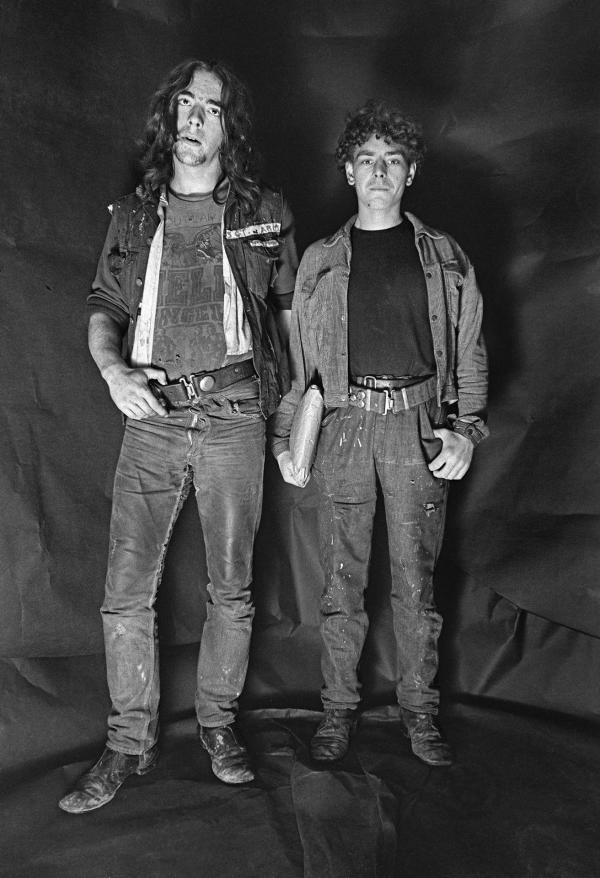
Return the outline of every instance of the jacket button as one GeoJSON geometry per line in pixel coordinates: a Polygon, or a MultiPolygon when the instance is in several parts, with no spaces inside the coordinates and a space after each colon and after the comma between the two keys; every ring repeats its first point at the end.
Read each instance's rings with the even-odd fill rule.
{"type": "Polygon", "coordinates": [[[142,279],[138,277],[135,282],[136,286],[140,287],[144,284],[143,283],[142,279]]]}
{"type": "Polygon", "coordinates": [[[146,244],[151,246],[153,238],[152,237],[148,237],[146,240],[146,244]]]}
{"type": "Polygon", "coordinates": [[[438,317],[436,314],[434,314],[431,316],[431,320],[433,321],[437,321],[438,317]]]}
{"type": "Polygon", "coordinates": [[[432,277],[432,273],[431,271],[427,271],[426,274],[426,278],[430,279],[432,277]]]}
{"type": "Polygon", "coordinates": [[[436,352],[436,356],[441,357],[443,355],[443,351],[440,349],[439,348],[436,352]]]}

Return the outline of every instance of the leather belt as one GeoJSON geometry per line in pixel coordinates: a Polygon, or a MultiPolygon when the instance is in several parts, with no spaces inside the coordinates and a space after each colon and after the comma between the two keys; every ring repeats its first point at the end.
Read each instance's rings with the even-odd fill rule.
{"type": "Polygon", "coordinates": [[[211,396],[245,379],[257,377],[252,359],[248,359],[240,362],[232,363],[217,370],[194,373],[163,385],[153,379],[148,382],[153,394],[173,408],[187,407],[207,397],[211,396]]]}
{"type": "Polygon", "coordinates": [[[402,387],[394,387],[393,382],[399,383],[399,379],[376,379],[367,375],[370,380],[378,382],[381,389],[373,387],[367,387],[351,382],[349,394],[349,404],[370,411],[385,415],[389,412],[395,413],[412,408],[435,397],[437,389],[437,377],[433,376],[425,381],[420,383],[402,387]],[[386,382],[392,386],[385,386],[386,382]]]}
{"type": "Polygon", "coordinates": [[[392,390],[400,389],[410,383],[414,383],[414,379],[409,376],[385,376],[377,377],[370,374],[365,376],[350,376],[351,383],[364,387],[379,390],[387,389],[392,390]]]}

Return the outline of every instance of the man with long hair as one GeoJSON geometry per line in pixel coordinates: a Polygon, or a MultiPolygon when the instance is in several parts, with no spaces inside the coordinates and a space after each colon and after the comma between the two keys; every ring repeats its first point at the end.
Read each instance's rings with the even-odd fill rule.
{"type": "Polygon", "coordinates": [[[321,606],[322,661],[324,717],[311,742],[312,757],[324,763],[346,755],[360,697],[357,670],[368,626],[364,605],[378,482],[385,504],[392,583],[391,602],[397,651],[397,694],[401,717],[414,754],[430,766],[449,765],[452,756],[435,719],[440,695],[434,684],[438,663],[437,643],[442,621],[433,601],[433,575],[442,540],[448,483],[467,474],[475,445],[486,435],[487,359],[481,332],[482,305],[472,265],[457,243],[448,235],[427,226],[401,206],[405,190],[411,185],[425,153],[420,126],[391,106],[371,101],[349,116],[337,149],[337,160],[357,198],[359,213],[329,238],[309,246],[300,264],[293,307],[290,346],[292,388],[282,401],[274,422],[272,445],[285,481],[302,486],[306,476],[289,452],[289,435],[296,409],[309,383],[321,385],[326,406],[313,470],[321,492],[321,540],[325,582],[321,606]]]}
{"type": "Polygon", "coordinates": [[[170,535],[186,495],[194,488],[204,538],[209,579],[207,609],[199,653],[195,704],[201,743],[208,752],[215,775],[225,783],[248,783],[255,776],[236,722],[238,700],[245,682],[254,609],[251,590],[253,546],[261,511],[266,418],[273,412],[288,383],[283,355],[297,263],[291,214],[281,194],[259,184],[254,164],[248,94],[244,85],[223,65],[192,60],[177,65],[153,97],[142,156],[143,182],[136,192],[111,205],[111,223],[90,296],[89,347],[114,402],[127,421],[115,479],[103,617],[108,684],[112,703],[106,748],[97,763],[80,778],[74,790],[62,799],[59,807],[74,814],[92,810],[109,802],[129,775],[147,773],[157,760],[159,685],[155,603],[170,535]]]}

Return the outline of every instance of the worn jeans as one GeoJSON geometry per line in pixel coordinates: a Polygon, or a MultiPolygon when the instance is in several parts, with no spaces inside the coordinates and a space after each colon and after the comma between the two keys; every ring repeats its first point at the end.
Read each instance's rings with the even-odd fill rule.
{"type": "MultiPolygon", "coordinates": [[[[112,749],[129,754],[146,753],[156,742],[158,730],[159,673],[156,613],[154,607],[170,536],[182,504],[193,485],[205,544],[209,581],[206,620],[202,634],[197,671],[196,711],[199,723],[210,727],[232,723],[246,675],[254,607],[251,592],[253,545],[261,513],[265,426],[256,398],[234,401],[221,394],[197,409],[172,412],[169,417],[127,422],[115,478],[106,591],[102,609],[109,690],[112,702],[107,742],[112,749]]],[[[238,398],[256,393],[256,383],[244,382],[246,393],[238,390],[238,398]]]]}
{"type": "Polygon", "coordinates": [[[386,514],[391,572],[391,604],[397,652],[397,696],[400,706],[415,711],[436,713],[440,695],[433,685],[438,665],[437,643],[442,621],[434,605],[433,576],[443,536],[448,482],[433,477],[426,464],[441,450],[441,441],[433,435],[432,423],[439,423],[440,410],[432,401],[396,414],[380,414],[353,407],[334,409],[325,416],[319,442],[314,472],[321,491],[321,535],[325,582],[321,605],[322,669],[324,684],[321,695],[325,707],[354,709],[360,700],[357,670],[368,628],[363,596],[367,585],[378,478],[381,486],[386,514]]]}

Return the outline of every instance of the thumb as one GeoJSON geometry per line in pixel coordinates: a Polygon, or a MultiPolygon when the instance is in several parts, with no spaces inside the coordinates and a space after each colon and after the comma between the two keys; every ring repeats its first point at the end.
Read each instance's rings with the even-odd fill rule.
{"type": "Polygon", "coordinates": [[[291,464],[291,457],[290,452],[287,450],[280,453],[276,456],[276,460],[281,470],[282,470],[290,464],[291,464]]]}
{"type": "Polygon", "coordinates": [[[164,385],[167,383],[167,376],[165,370],[152,367],[143,367],[142,371],[145,373],[148,379],[153,379],[164,385]]]}

